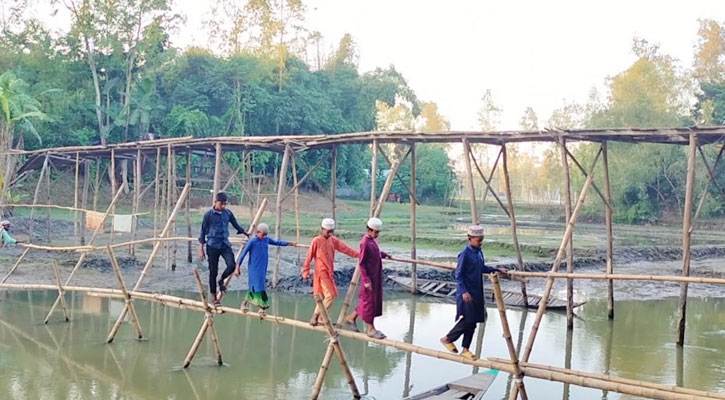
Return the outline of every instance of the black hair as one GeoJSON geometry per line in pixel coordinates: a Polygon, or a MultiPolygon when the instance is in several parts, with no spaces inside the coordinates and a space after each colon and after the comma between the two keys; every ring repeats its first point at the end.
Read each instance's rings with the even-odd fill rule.
{"type": "Polygon", "coordinates": [[[216,201],[221,202],[227,202],[228,200],[228,196],[223,192],[218,192],[216,196],[216,201]]]}

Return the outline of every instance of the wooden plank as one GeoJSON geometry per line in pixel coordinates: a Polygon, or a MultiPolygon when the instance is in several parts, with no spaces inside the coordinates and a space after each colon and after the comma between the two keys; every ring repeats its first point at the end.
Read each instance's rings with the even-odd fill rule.
{"type": "Polygon", "coordinates": [[[449,389],[449,390],[438,395],[428,398],[434,400],[458,400],[467,398],[470,396],[470,392],[466,391],[457,390],[453,390],[449,389]]]}
{"type": "Polygon", "coordinates": [[[475,374],[448,384],[449,389],[456,389],[466,391],[470,393],[476,393],[487,390],[493,382],[496,376],[490,373],[485,372],[483,373],[475,374]]]}

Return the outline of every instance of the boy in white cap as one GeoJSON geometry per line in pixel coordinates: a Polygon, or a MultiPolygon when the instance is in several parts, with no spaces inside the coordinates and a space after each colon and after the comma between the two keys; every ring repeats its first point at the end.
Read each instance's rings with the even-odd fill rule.
{"type": "Polygon", "coordinates": [[[11,245],[15,244],[17,241],[9,235],[10,221],[5,220],[0,223],[0,247],[11,245]]]}
{"type": "Polygon", "coordinates": [[[347,316],[343,327],[350,330],[359,331],[356,324],[358,316],[367,324],[367,336],[379,339],[383,339],[387,336],[375,328],[374,319],[382,315],[383,293],[383,277],[382,258],[390,258],[387,253],[380,251],[376,240],[382,228],[383,222],[379,219],[374,217],[369,219],[366,226],[368,232],[363,237],[360,244],[359,262],[362,285],[359,292],[359,299],[358,304],[354,312],[347,316]]]}
{"type": "Polygon", "coordinates": [[[481,248],[484,237],[483,227],[479,225],[473,225],[468,228],[468,245],[458,254],[458,263],[455,272],[455,277],[457,284],[456,298],[457,309],[455,326],[440,341],[446,349],[454,353],[459,353],[454,343],[459,337],[463,336],[461,355],[470,360],[475,360],[475,356],[469,349],[478,322],[486,322],[486,315],[483,286],[483,273],[504,272],[506,271],[486,266],[481,248]]]}
{"type": "Polygon", "coordinates": [[[262,223],[257,228],[256,233],[246,244],[242,252],[237,260],[237,264],[233,274],[238,277],[240,274],[242,263],[245,257],[249,254],[248,271],[248,277],[249,287],[244,301],[242,305],[242,310],[246,312],[249,304],[253,304],[259,308],[259,313],[263,315],[269,306],[268,298],[265,285],[268,262],[268,245],[281,246],[294,246],[295,242],[289,242],[268,237],[269,231],[269,225],[262,223]]]}
{"type": "MultiPolygon", "coordinates": [[[[334,259],[335,251],[341,252],[351,257],[358,257],[359,252],[351,248],[333,235],[335,227],[335,220],[328,218],[322,219],[320,234],[314,238],[311,244],[302,268],[302,279],[309,279],[310,273],[310,265],[314,259],[315,265],[315,270],[313,282],[313,295],[319,295],[323,296],[323,305],[329,310],[338,294],[334,278],[334,259]]],[[[313,315],[309,323],[314,326],[318,325],[321,311],[317,306],[313,315]]]]}

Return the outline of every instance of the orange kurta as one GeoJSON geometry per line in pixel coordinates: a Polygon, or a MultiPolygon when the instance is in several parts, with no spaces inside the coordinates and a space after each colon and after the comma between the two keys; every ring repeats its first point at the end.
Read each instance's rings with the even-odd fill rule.
{"type": "Polygon", "coordinates": [[[319,235],[313,239],[305,260],[302,271],[302,278],[309,279],[311,262],[314,260],[315,266],[315,270],[313,282],[313,293],[316,294],[324,295],[322,285],[324,285],[334,298],[338,295],[334,279],[334,262],[335,250],[355,258],[359,256],[359,251],[347,246],[344,242],[333,236],[329,238],[319,235]]]}

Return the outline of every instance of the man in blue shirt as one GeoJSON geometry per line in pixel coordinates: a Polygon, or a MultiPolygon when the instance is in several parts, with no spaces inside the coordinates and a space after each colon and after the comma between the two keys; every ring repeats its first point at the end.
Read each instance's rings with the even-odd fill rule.
{"type": "Polygon", "coordinates": [[[248,238],[249,236],[245,231],[238,223],[234,215],[230,210],[226,209],[228,198],[225,193],[219,192],[216,196],[214,206],[206,212],[203,218],[200,236],[199,235],[200,249],[200,257],[203,261],[208,252],[209,278],[209,284],[212,300],[214,305],[220,305],[220,301],[217,298],[217,285],[218,263],[220,255],[226,263],[226,268],[218,282],[220,291],[225,292],[224,280],[234,272],[235,265],[234,256],[231,244],[229,241],[229,222],[237,230],[237,234],[245,234],[248,238]]]}
{"type": "Polygon", "coordinates": [[[475,360],[476,356],[469,350],[477,324],[486,321],[487,314],[485,308],[483,281],[483,274],[496,272],[507,273],[502,269],[492,268],[485,265],[483,254],[481,249],[484,237],[483,227],[478,225],[468,227],[468,245],[458,254],[458,263],[455,272],[455,277],[457,285],[456,295],[457,299],[456,325],[440,340],[444,347],[454,353],[459,352],[454,344],[459,337],[463,336],[461,355],[470,360],[475,360]]]}

